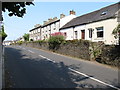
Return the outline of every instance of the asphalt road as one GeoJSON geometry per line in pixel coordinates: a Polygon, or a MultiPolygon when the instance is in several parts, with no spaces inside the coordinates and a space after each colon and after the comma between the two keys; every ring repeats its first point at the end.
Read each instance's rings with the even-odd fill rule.
{"type": "Polygon", "coordinates": [[[12,88],[105,88],[116,89],[120,89],[120,83],[118,83],[118,70],[116,69],[111,68],[107,67],[106,66],[91,62],[73,58],[65,56],[50,52],[32,48],[28,47],[14,46],[8,46],[6,47],[5,48],[5,67],[9,74],[10,86],[12,88]]]}

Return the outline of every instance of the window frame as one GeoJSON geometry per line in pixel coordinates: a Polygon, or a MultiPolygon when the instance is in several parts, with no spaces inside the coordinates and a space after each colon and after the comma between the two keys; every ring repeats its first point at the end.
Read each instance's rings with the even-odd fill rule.
{"type": "Polygon", "coordinates": [[[92,28],[88,28],[89,32],[89,38],[92,38],[93,36],[93,29],[92,28]]]}
{"type": "Polygon", "coordinates": [[[78,35],[78,31],[74,31],[75,39],[77,39],[78,35]]]}
{"type": "Polygon", "coordinates": [[[96,27],[97,33],[96,31],[97,37],[98,38],[103,38],[104,36],[104,27],[102,26],[100,27],[96,27]],[[101,35],[101,33],[102,33],[102,34],[101,35]]]}

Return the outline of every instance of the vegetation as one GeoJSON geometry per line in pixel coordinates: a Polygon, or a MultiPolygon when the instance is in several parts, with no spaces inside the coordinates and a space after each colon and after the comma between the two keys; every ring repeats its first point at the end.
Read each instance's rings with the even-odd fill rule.
{"type": "Polygon", "coordinates": [[[117,26],[113,31],[112,34],[116,35],[115,36],[115,38],[119,38],[119,47],[120,45],[120,24],[118,25],[117,26]]]}
{"type": "Polygon", "coordinates": [[[43,43],[47,41],[44,40],[39,40],[35,41],[32,42],[36,43],[43,43]]]}
{"type": "Polygon", "coordinates": [[[35,5],[31,2],[2,2],[2,11],[5,12],[6,12],[7,9],[9,13],[9,14],[7,15],[12,16],[15,15],[13,16],[23,17],[26,12],[26,6],[35,5]]]}
{"type": "Polygon", "coordinates": [[[51,36],[48,41],[49,45],[49,48],[52,49],[58,49],[60,44],[64,42],[65,41],[65,37],[61,35],[57,35],[55,36],[51,36]]]}
{"type": "Polygon", "coordinates": [[[18,41],[17,44],[21,45],[23,42],[24,41],[18,41]]]}
{"type": "Polygon", "coordinates": [[[2,43],[4,41],[7,36],[7,35],[4,31],[4,26],[2,26],[2,30],[0,32],[0,38],[2,38],[2,43]]]}
{"type": "Polygon", "coordinates": [[[29,34],[26,34],[26,32],[23,36],[23,37],[25,41],[29,41],[29,34]]]}

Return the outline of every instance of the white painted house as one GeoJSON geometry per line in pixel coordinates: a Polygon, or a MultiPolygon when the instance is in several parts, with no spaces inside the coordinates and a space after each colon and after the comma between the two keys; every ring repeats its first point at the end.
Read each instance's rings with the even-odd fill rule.
{"type": "Polygon", "coordinates": [[[66,40],[81,39],[89,40],[95,42],[102,41],[106,44],[116,44],[118,43],[118,39],[115,39],[113,34],[112,33],[113,29],[120,23],[119,17],[120,19],[120,3],[118,3],[105,7],[93,12],[80,16],[77,17],[73,19],[62,27],[60,28],[60,32],[66,33],[67,37],[66,36],[66,40]]]}
{"type": "Polygon", "coordinates": [[[3,45],[7,46],[5,45],[10,45],[14,42],[12,41],[3,41],[3,45]]]}
{"type": "Polygon", "coordinates": [[[44,24],[41,28],[41,40],[47,40],[50,36],[52,33],[59,32],[60,20],[56,18],[52,18],[54,19],[49,19],[49,21],[44,23],[44,24]]]}
{"type": "Polygon", "coordinates": [[[29,40],[34,40],[35,41],[40,39],[41,37],[41,25],[39,26],[37,26],[33,29],[29,31],[29,40]]]}
{"type": "Polygon", "coordinates": [[[71,13],[67,16],[63,15],[65,14],[60,14],[60,19],[59,19],[56,17],[52,18],[54,19],[51,18],[46,21],[44,21],[44,24],[29,31],[30,35],[30,39],[33,39],[34,41],[39,40],[45,40],[50,39],[48,38],[52,35],[51,34],[58,32],[59,32],[59,29],[74,18],[76,17],[75,14],[75,10],[74,12],[73,10],[69,12],[71,13]]]}

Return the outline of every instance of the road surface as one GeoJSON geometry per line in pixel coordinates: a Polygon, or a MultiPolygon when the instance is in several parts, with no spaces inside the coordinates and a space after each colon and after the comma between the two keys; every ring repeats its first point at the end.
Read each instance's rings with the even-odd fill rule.
{"type": "Polygon", "coordinates": [[[111,68],[107,67],[106,66],[91,62],[69,57],[54,53],[37,49],[29,47],[15,46],[8,46],[6,47],[5,48],[5,67],[9,74],[9,80],[11,89],[12,88],[109,88],[114,90],[119,89],[120,89],[118,81],[118,70],[116,69],[111,68]]]}

